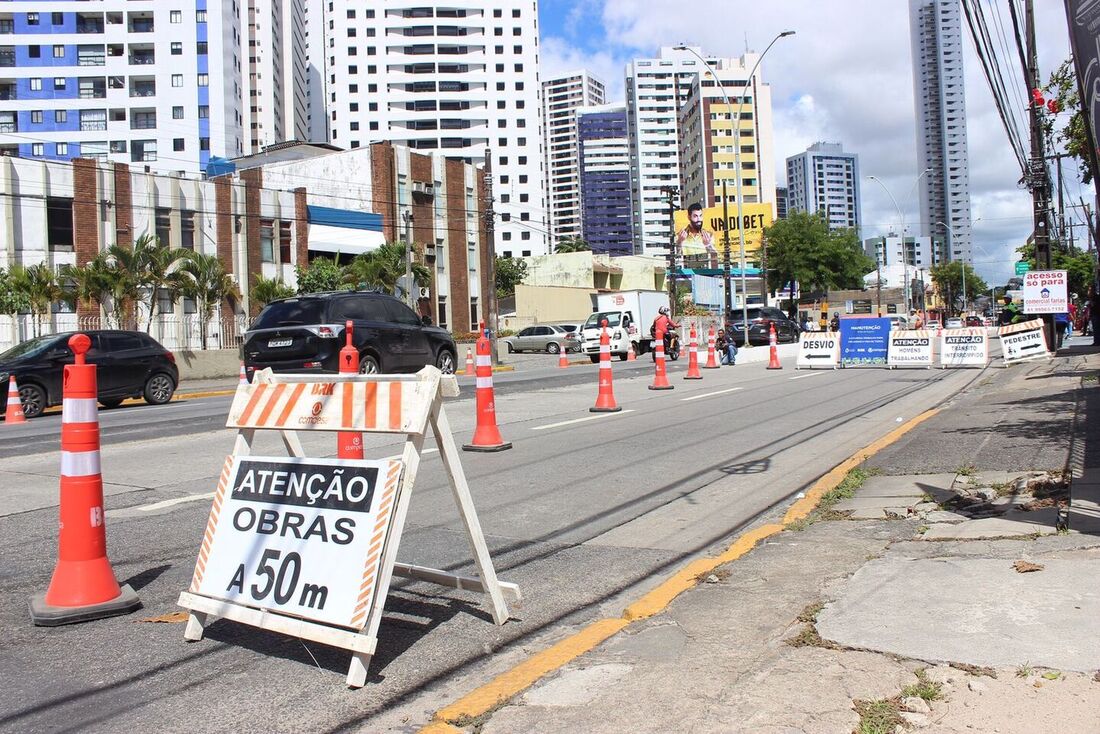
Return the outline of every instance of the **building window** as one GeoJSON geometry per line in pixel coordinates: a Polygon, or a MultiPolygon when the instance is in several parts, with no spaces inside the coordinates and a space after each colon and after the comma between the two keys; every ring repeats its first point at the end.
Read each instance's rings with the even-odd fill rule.
{"type": "Polygon", "coordinates": [[[260,249],[261,261],[267,263],[271,263],[275,262],[274,255],[274,220],[268,219],[261,219],[260,224],[260,249]]]}
{"type": "Polygon", "coordinates": [[[39,25],[39,13],[35,12],[28,12],[26,16],[27,25],[31,26],[35,26],[39,25]]]}
{"type": "Polygon", "coordinates": [[[200,105],[198,108],[198,119],[205,119],[209,118],[209,105],[200,105]]]}
{"type": "Polygon", "coordinates": [[[184,106],[173,106],[172,115],[172,119],[184,119],[184,106]]]}
{"type": "Polygon", "coordinates": [[[53,58],[64,58],[65,52],[65,45],[53,45],[53,58]]]}
{"type": "Polygon", "coordinates": [[[66,79],[63,77],[55,77],[53,84],[55,91],[62,90],[66,89],[66,79]]]}
{"type": "Polygon", "coordinates": [[[210,151],[210,137],[199,137],[199,143],[200,151],[210,151]]]}
{"type": "Polygon", "coordinates": [[[185,150],[185,142],[184,138],[173,138],[173,150],[177,152],[185,150]]]}
{"type": "Polygon", "coordinates": [[[178,10],[174,10],[170,12],[170,23],[175,24],[182,23],[182,11],[178,10]]]}
{"type": "Polygon", "coordinates": [[[160,207],[154,209],[154,232],[159,244],[165,247],[170,247],[171,223],[171,208],[160,207]]]}
{"type": "Polygon", "coordinates": [[[182,55],[183,50],[183,46],[182,42],[171,42],[171,55],[182,55]]]}
{"type": "Polygon", "coordinates": [[[74,242],[73,233],[74,227],[71,198],[47,197],[46,202],[47,224],[47,235],[48,249],[53,250],[61,249],[69,252],[73,248],[74,242]]]}
{"type": "Polygon", "coordinates": [[[171,79],[171,83],[172,87],[178,88],[183,87],[183,74],[173,74],[171,79]]]}
{"type": "Polygon", "coordinates": [[[32,143],[32,155],[37,156],[42,156],[44,153],[44,143],[32,143]]]}
{"type": "Polygon", "coordinates": [[[157,160],[157,140],[133,140],[131,146],[131,162],[151,162],[157,160]]]}
{"type": "Polygon", "coordinates": [[[209,87],[209,75],[205,73],[201,73],[197,75],[197,82],[199,87],[209,87]]]}
{"type": "Polygon", "coordinates": [[[197,10],[196,13],[196,23],[207,23],[207,10],[197,10]]]}
{"type": "Polygon", "coordinates": [[[198,41],[196,44],[196,51],[198,55],[208,55],[208,42],[204,41],[198,41]]]}
{"type": "Polygon", "coordinates": [[[30,78],[30,89],[33,91],[42,91],[42,78],[30,78]]]}
{"type": "Polygon", "coordinates": [[[181,247],[185,249],[195,250],[195,212],[188,210],[181,210],[181,247]]]}
{"type": "Polygon", "coordinates": [[[28,56],[31,58],[41,58],[41,49],[40,45],[28,45],[28,56]]]}
{"type": "Polygon", "coordinates": [[[280,221],[279,226],[279,255],[281,263],[290,263],[292,260],[292,222],[288,221],[280,221]]]}
{"type": "Polygon", "coordinates": [[[41,124],[43,121],[43,112],[40,110],[36,110],[31,112],[31,120],[32,124],[41,124]]]}

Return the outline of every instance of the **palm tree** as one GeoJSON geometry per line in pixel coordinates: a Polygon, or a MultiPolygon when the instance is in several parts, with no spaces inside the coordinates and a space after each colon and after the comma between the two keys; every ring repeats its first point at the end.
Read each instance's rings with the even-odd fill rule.
{"type": "Polygon", "coordinates": [[[587,251],[591,251],[591,248],[587,241],[580,237],[567,237],[559,241],[555,248],[555,253],[570,253],[587,251]]]}
{"type": "Polygon", "coordinates": [[[72,306],[79,304],[95,304],[96,308],[107,311],[109,321],[111,317],[110,309],[112,294],[113,271],[107,263],[105,253],[100,254],[83,266],[66,265],[61,270],[61,280],[65,288],[65,300],[72,306]]]}
{"type": "MultiPolygon", "coordinates": [[[[370,252],[359,255],[346,267],[342,281],[357,286],[375,287],[389,293],[396,293],[399,281],[404,277],[405,269],[406,245],[402,242],[385,244],[370,252]]],[[[431,283],[431,270],[425,264],[413,261],[411,268],[414,282],[421,287],[431,283]]]]}
{"type": "Polygon", "coordinates": [[[49,314],[53,303],[64,300],[65,294],[51,267],[43,262],[29,267],[18,264],[11,266],[10,275],[13,289],[28,300],[32,317],[32,334],[37,336],[39,322],[42,316],[49,314]]]}
{"type": "Polygon", "coordinates": [[[183,249],[172,249],[161,244],[157,236],[147,233],[136,239],[130,248],[115,245],[107,250],[107,262],[114,269],[119,280],[118,289],[124,301],[145,307],[148,317],[146,332],[150,331],[159,303],[160,291],[167,291],[171,302],[175,301],[181,289],[185,284],[180,273],[181,263],[190,251],[183,249]]]}
{"type": "Polygon", "coordinates": [[[253,286],[250,292],[250,299],[262,307],[273,301],[295,295],[296,291],[284,283],[281,277],[275,278],[267,278],[262,275],[257,275],[253,286]]]}
{"type": "Polygon", "coordinates": [[[217,307],[223,300],[228,300],[231,306],[235,306],[240,297],[239,290],[217,256],[186,250],[186,255],[179,268],[183,276],[182,294],[195,300],[197,310],[200,316],[200,330],[202,349],[206,349],[207,326],[217,307]]]}

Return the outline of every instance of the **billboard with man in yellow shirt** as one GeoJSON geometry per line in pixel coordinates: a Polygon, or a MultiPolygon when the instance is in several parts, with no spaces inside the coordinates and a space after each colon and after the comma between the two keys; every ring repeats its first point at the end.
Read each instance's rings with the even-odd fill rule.
{"type": "MultiPolygon", "coordinates": [[[[725,231],[728,223],[729,231],[730,262],[739,265],[740,251],[740,239],[736,207],[728,207],[728,222],[723,218],[723,206],[703,208],[700,203],[694,203],[686,209],[675,212],[674,223],[677,245],[686,260],[706,263],[707,267],[718,268],[725,254],[725,231]]],[[[758,263],[764,228],[772,224],[772,205],[768,203],[742,204],[741,220],[744,230],[746,261],[758,263]]]]}

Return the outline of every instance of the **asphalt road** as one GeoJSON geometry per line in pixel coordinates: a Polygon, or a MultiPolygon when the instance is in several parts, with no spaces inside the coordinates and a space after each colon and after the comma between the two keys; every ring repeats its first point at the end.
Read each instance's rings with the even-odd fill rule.
{"type": "MultiPolygon", "coordinates": [[[[673,391],[650,391],[648,363],[615,364],[615,390],[622,413],[589,414],[597,392],[595,367],[532,370],[498,379],[497,412],[502,433],[515,447],[498,454],[462,454],[463,464],[499,576],[519,584],[525,596],[508,625],[494,626],[479,595],[399,580],[390,593],[366,687],[349,691],[344,684],[348,653],[223,621],[209,625],[204,641],[184,643],[182,624],[143,621],[175,611],[178,594],[188,586],[222,460],[232,447],[233,433],[223,428],[228,398],[208,398],[152,409],[137,407],[102,412],[109,554],[119,579],[135,586],[145,608],[125,617],[50,629],[30,625],[26,597],[47,588],[56,553],[56,418],[33,420],[29,429],[4,434],[0,478],[10,498],[0,516],[0,645],[5,685],[0,690],[0,730],[31,731],[416,730],[439,707],[594,618],[614,613],[689,559],[713,549],[745,526],[775,515],[820,475],[890,429],[978,382],[996,378],[999,370],[910,370],[766,371],[762,362],[705,372],[703,382],[683,382],[683,361],[672,368],[673,391]]],[[[470,553],[437,453],[427,453],[413,493],[399,557],[404,562],[470,572],[470,553]]],[[[472,389],[445,404],[458,444],[473,432],[472,389]]],[[[396,455],[401,445],[391,437],[370,435],[365,443],[368,459],[396,455]]],[[[302,439],[310,456],[334,454],[333,437],[314,433],[302,439]]],[[[269,435],[258,440],[254,454],[281,455],[281,441],[269,435]]]]}

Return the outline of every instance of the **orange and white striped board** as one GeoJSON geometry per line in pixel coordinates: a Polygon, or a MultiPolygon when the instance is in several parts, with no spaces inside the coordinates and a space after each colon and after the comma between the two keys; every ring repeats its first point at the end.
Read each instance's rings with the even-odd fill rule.
{"type": "Polygon", "coordinates": [[[238,429],[233,454],[227,458],[220,476],[189,589],[180,594],[178,604],[189,611],[185,639],[201,640],[209,617],[217,617],[346,649],[353,653],[346,683],[354,688],[365,684],[368,663],[376,648],[380,620],[393,575],[402,575],[459,589],[480,591],[488,595],[493,621],[503,625],[510,616],[504,597],[520,599],[519,586],[497,579],[441,398],[458,395],[457,379],[428,366],[414,375],[273,375],[269,369],[255,373],[252,383],[239,384],[226,426],[238,429]],[[478,576],[461,576],[448,571],[397,563],[397,552],[429,425],[436,440],[473,553],[478,576]],[[357,459],[306,458],[297,430],[405,433],[405,445],[399,458],[357,459]],[[251,456],[252,444],[257,430],[279,431],[292,458],[251,456]]]}
{"type": "Polygon", "coordinates": [[[1003,326],[999,328],[998,332],[1001,342],[1003,356],[1006,364],[1053,357],[1048,348],[1044,332],[1044,325],[1042,319],[1033,319],[1025,322],[1003,326]]]}
{"type": "Polygon", "coordinates": [[[940,355],[939,359],[941,368],[954,367],[978,366],[985,367],[989,362],[989,337],[986,328],[982,327],[975,328],[947,329],[942,332],[940,344],[940,355]]]}
{"type": "Polygon", "coordinates": [[[377,593],[380,564],[390,532],[403,465],[396,459],[378,461],[247,456],[230,456],[223,469],[198,557],[190,589],[193,593],[351,629],[362,630],[377,593]]]}

